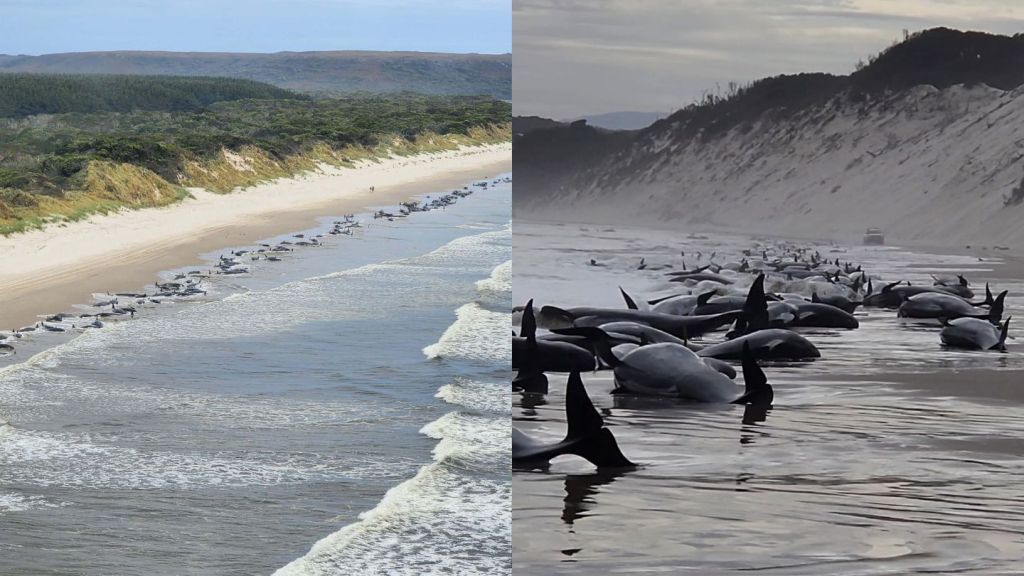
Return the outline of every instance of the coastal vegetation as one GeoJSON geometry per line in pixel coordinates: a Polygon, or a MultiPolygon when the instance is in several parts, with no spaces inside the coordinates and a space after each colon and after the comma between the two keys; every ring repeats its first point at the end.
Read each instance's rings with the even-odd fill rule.
{"type": "Polygon", "coordinates": [[[130,112],[142,110],[181,111],[198,110],[215,102],[249,99],[308,99],[308,97],[264,83],[231,78],[105,75],[0,73],[0,117],[21,117],[39,114],[111,112],[130,112]]]}
{"type": "Polygon", "coordinates": [[[320,164],[349,167],[360,161],[421,152],[450,150],[462,146],[511,140],[511,106],[486,96],[451,96],[408,93],[387,94],[351,94],[333,98],[315,99],[255,82],[216,78],[83,76],[46,76],[0,75],[0,164],[0,232],[5,234],[116,209],[166,205],[188,196],[185,187],[200,186],[219,193],[316,168],[320,164]],[[23,113],[48,109],[51,113],[23,113]],[[74,87],[85,87],[78,97],[74,87]]]}

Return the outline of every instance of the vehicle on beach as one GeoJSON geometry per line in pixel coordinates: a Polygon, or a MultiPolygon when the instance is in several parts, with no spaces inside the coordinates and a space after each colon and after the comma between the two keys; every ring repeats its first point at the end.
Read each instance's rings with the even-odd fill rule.
{"type": "Polygon", "coordinates": [[[884,245],[884,236],[880,228],[868,228],[864,236],[863,241],[863,245],[884,245]]]}

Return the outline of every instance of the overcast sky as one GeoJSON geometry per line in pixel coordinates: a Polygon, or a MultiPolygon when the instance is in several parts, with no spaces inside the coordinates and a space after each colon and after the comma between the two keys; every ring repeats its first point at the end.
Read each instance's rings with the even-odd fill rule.
{"type": "Polygon", "coordinates": [[[498,53],[511,52],[511,0],[0,0],[0,54],[36,54],[60,52],[112,50],[150,50],[259,52],[325,50],[395,50],[498,53]]]}
{"type": "Polygon", "coordinates": [[[1024,0],[513,0],[513,104],[516,115],[538,115],[559,119],[622,110],[671,112],[698,99],[703,91],[732,81],[743,82],[783,73],[812,72],[851,73],[856,62],[887,47],[907,29],[913,31],[939,26],[1012,34],[1024,31],[1024,0]]]}

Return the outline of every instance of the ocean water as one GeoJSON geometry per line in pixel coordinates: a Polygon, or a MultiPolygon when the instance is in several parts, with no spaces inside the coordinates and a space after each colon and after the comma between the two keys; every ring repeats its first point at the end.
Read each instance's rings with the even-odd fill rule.
{"type": "MultiPolygon", "coordinates": [[[[477,190],[453,206],[391,222],[362,217],[363,227],[352,236],[323,237],[324,246],[299,249],[277,262],[255,262],[251,274],[210,278],[208,297],[148,306],[135,319],[72,335],[40,334],[18,343],[18,354],[0,372],[0,484],[0,574],[32,574],[502,574],[510,571],[508,339],[511,299],[510,182],[477,190]]],[[[313,233],[327,231],[333,218],[325,219],[313,233]]]]}
{"type": "MultiPolygon", "coordinates": [[[[599,472],[582,459],[563,455],[546,471],[513,471],[513,571],[530,575],[609,574],[771,574],[775,575],[1018,574],[1024,553],[1019,496],[1024,474],[1024,348],[1012,323],[1007,353],[956,351],[941,347],[937,326],[897,319],[894,310],[857,309],[860,328],[852,331],[819,329],[803,331],[820,348],[823,358],[810,362],[768,362],[763,369],[775,390],[774,408],[762,420],[747,418],[743,407],[612,395],[612,375],[606,371],[583,375],[587,390],[627,457],[642,465],[635,471],[599,472]]],[[[534,297],[535,305],[624,307],[618,286],[640,297],[659,297],[680,289],[652,267],[671,263],[678,271],[682,250],[691,269],[716,250],[719,263],[737,259],[754,240],[743,236],[591,225],[515,221],[515,271],[513,294],[516,305],[534,297]],[[641,257],[650,269],[637,270],[641,257]],[[589,266],[591,257],[605,266],[589,266]]],[[[981,295],[987,279],[995,290],[1008,289],[1007,313],[1019,318],[1024,302],[1024,280],[998,257],[954,255],[893,247],[838,246],[801,242],[888,279],[931,285],[931,273],[965,273],[981,295]]],[[[551,392],[544,400],[513,397],[513,424],[536,438],[558,440],[565,434],[564,375],[549,375],[551,392]]]]}

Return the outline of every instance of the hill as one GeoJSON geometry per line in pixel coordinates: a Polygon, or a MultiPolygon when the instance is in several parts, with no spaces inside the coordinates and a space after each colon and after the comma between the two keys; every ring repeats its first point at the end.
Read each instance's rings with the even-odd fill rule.
{"type": "Polygon", "coordinates": [[[521,135],[538,130],[553,128],[563,126],[563,123],[553,120],[537,116],[514,116],[512,120],[512,127],[514,135],[521,135]]]}
{"type": "Polygon", "coordinates": [[[267,84],[242,79],[199,77],[86,75],[59,75],[15,73],[0,73],[0,117],[21,117],[39,114],[110,112],[130,112],[140,110],[155,110],[174,111],[197,110],[216,102],[249,99],[302,99],[307,97],[267,84]]]}
{"type": "Polygon", "coordinates": [[[240,78],[263,82],[287,89],[311,93],[340,93],[363,92],[387,93],[409,91],[431,94],[466,95],[486,95],[505,100],[511,100],[511,55],[352,51],[255,53],[212,53],[117,51],[49,54],[37,56],[0,55],[0,72],[15,72],[61,74],[78,73],[87,74],[205,76],[240,78]]]}
{"type": "Polygon", "coordinates": [[[667,113],[634,111],[620,111],[601,114],[583,116],[575,119],[585,119],[589,125],[610,130],[637,130],[642,129],[667,116],[667,113]]]}
{"type": "Polygon", "coordinates": [[[696,227],[711,225],[754,232],[858,239],[867,226],[881,226],[894,241],[1024,244],[1024,230],[1016,224],[1023,215],[1024,150],[1019,143],[1024,120],[1024,36],[1000,36],[940,28],[917,33],[879,53],[851,75],[803,74],[765,78],[724,96],[714,95],[646,128],[612,141],[606,134],[559,128],[563,135],[519,139],[516,150],[517,188],[514,207],[517,218],[532,215],[696,227]],[[561,163],[544,161],[557,138],[561,163]]]}

